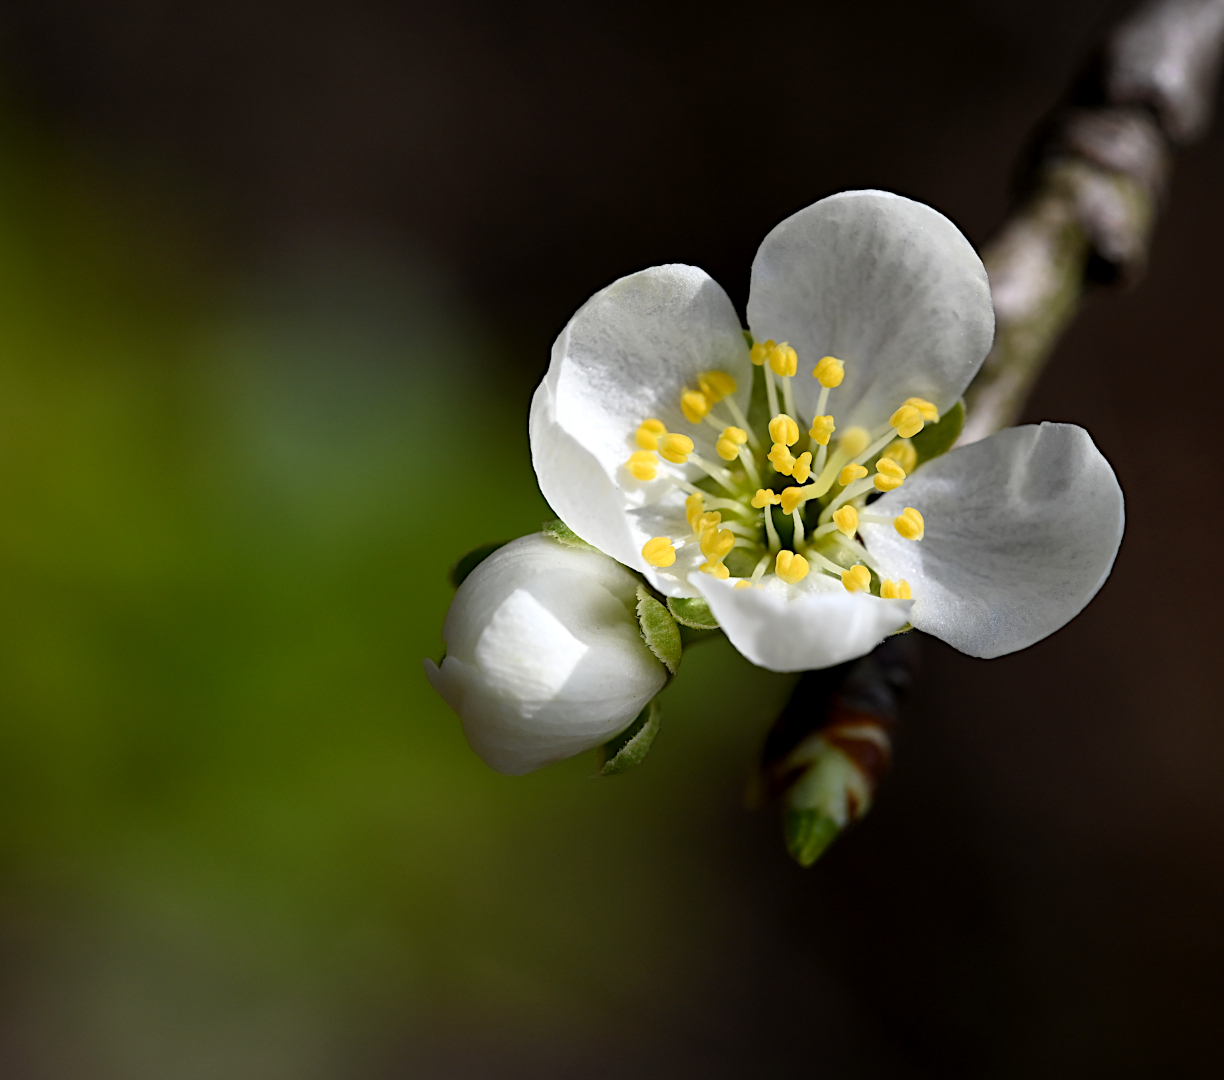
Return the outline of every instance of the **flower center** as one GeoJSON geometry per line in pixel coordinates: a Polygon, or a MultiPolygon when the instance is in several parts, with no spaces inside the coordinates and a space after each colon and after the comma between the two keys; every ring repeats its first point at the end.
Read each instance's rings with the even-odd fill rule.
{"type": "Polygon", "coordinates": [[[737,578],[735,588],[759,587],[769,574],[793,586],[813,572],[838,578],[847,591],[872,593],[886,599],[911,599],[909,583],[888,579],[857,533],[861,523],[892,524],[903,539],[920,542],[926,529],[922,515],[910,506],[893,518],[868,512],[873,496],[900,488],[917,463],[917,452],[909,440],[940,415],[932,403],[916,397],[907,398],[878,431],[850,426],[834,441],[837,425],[828,403],[845,378],[845,364],[831,355],[817,361],[811,374],[821,387],[812,421],[804,439],[792,384],[800,362],[793,347],[769,341],[752,344],[751,359],[763,382],[768,412],[756,429],[734,400],[736,381],[722,370],[702,373],[695,388],[683,389],[678,406],[689,425],[714,427],[716,463],[700,455],[691,436],[669,430],[659,419],[645,418],[633,434],[635,449],[623,466],[631,479],[644,484],[666,484],[687,492],[685,507],[689,533],[679,537],[654,537],[642,547],[643,559],[661,570],[675,565],[678,551],[694,548],[696,569],[720,579],[737,578]],[[691,483],[682,466],[693,464],[706,475],[691,483]]]}

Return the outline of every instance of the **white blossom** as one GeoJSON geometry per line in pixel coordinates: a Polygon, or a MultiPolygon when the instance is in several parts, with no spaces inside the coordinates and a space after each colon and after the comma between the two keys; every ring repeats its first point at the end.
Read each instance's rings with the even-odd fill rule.
{"type": "Polygon", "coordinates": [[[1083,429],[1062,424],[1014,429],[924,462],[912,438],[955,406],[991,346],[994,315],[982,261],[954,225],[932,208],[888,193],[865,191],[838,194],[799,211],[769,232],[754,259],[747,315],[754,344],[750,350],[729,297],[703,270],[681,264],[656,267],[624,277],[595,295],[575,314],[554,345],[550,367],[532,402],[532,457],[544,496],[575,533],[642,575],[669,597],[704,597],[733,644],[752,662],[780,672],[822,667],[863,654],[908,622],[973,655],[994,656],[1026,647],[1066,623],[1087,604],[1108,575],[1123,532],[1123,498],[1111,469],[1083,429]],[[755,363],[767,392],[767,407],[751,406],[755,363]]]}
{"type": "Polygon", "coordinates": [[[636,615],[638,578],[598,550],[567,545],[540,533],[515,540],[484,559],[459,587],[443,625],[447,653],[440,665],[424,660],[429,682],[460,717],[467,740],[479,756],[498,772],[517,775],[599,746],[629,725],[665,684],[668,672],[643,642],[636,615]]]}

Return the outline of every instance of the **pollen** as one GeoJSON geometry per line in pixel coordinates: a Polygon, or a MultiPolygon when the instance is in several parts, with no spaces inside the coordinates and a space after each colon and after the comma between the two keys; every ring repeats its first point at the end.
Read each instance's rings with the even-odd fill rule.
{"type": "Polygon", "coordinates": [[[814,366],[813,375],[824,388],[835,388],[840,386],[844,378],[844,362],[832,356],[825,356],[814,366]]]}
{"type": "Polygon", "coordinates": [[[651,566],[662,568],[670,566],[675,563],[676,557],[675,550],[669,537],[657,537],[648,541],[642,548],[642,556],[651,566]]]}
{"type": "Polygon", "coordinates": [[[710,404],[715,404],[736,392],[737,386],[736,380],[726,372],[714,370],[703,373],[698,378],[699,391],[704,394],[710,404]]]}
{"type": "Polygon", "coordinates": [[[816,416],[808,435],[818,445],[827,446],[835,429],[834,418],[831,414],[827,416],[816,416]]]}
{"type": "Polygon", "coordinates": [[[723,431],[716,444],[716,451],[721,459],[728,461],[732,461],[739,457],[739,448],[747,442],[747,434],[743,429],[736,427],[727,427],[723,431]]]}
{"type": "Polygon", "coordinates": [[[833,513],[832,518],[838,529],[849,538],[853,538],[859,528],[859,516],[855,507],[848,505],[833,513]]]}
{"type": "Polygon", "coordinates": [[[788,414],[782,413],[770,420],[768,430],[773,441],[788,447],[793,445],[798,441],[799,435],[798,425],[788,414]]]}
{"type": "Polygon", "coordinates": [[[862,591],[867,591],[870,586],[870,570],[864,565],[858,564],[842,572],[841,579],[846,590],[852,593],[862,591]]]}
{"type": "Polygon", "coordinates": [[[912,599],[912,594],[910,586],[907,580],[903,579],[896,582],[886,579],[881,582],[880,595],[882,599],[912,599]]]}
{"type": "Polygon", "coordinates": [[[801,505],[806,501],[806,490],[802,487],[788,487],[781,492],[780,501],[781,508],[784,514],[790,515],[801,505]]]}
{"type": "Polygon", "coordinates": [[[899,436],[903,438],[910,438],[922,430],[925,421],[922,412],[912,404],[904,404],[890,416],[889,424],[897,430],[899,436]]]}
{"type": "Polygon", "coordinates": [[[906,477],[906,472],[892,458],[882,457],[877,462],[877,473],[874,479],[874,485],[879,492],[889,492],[901,486],[906,477]]]}
{"type": "Polygon", "coordinates": [[[786,446],[781,443],[774,443],[771,450],[767,456],[777,472],[783,475],[790,476],[796,463],[795,459],[786,446]]]}
{"type": "Polygon", "coordinates": [[[901,439],[895,439],[888,447],[888,457],[897,463],[907,474],[913,471],[917,464],[917,451],[909,441],[901,439]]]}
{"type": "Polygon", "coordinates": [[[694,451],[694,442],[686,436],[674,433],[669,433],[660,440],[659,452],[664,459],[675,464],[682,464],[686,462],[688,455],[694,451]]]}
{"type": "Polygon", "coordinates": [[[666,434],[666,426],[657,419],[652,418],[644,421],[638,428],[635,436],[635,440],[638,447],[646,451],[654,451],[658,449],[658,442],[661,437],[666,434]]]}
{"type": "Polygon", "coordinates": [[[894,526],[898,534],[908,540],[919,541],[923,539],[925,528],[924,518],[919,511],[911,507],[906,507],[902,513],[894,519],[894,526]]]}
{"type": "Polygon", "coordinates": [[[778,577],[788,584],[796,584],[809,574],[809,564],[803,556],[787,550],[778,551],[775,564],[775,571],[778,577]]]}
{"type": "Polygon", "coordinates": [[[801,484],[806,483],[811,474],[812,462],[812,456],[810,452],[803,452],[798,458],[792,469],[791,475],[801,484]]]}
{"type": "Polygon", "coordinates": [[[687,420],[691,423],[698,423],[710,412],[710,401],[702,391],[685,390],[681,396],[680,404],[681,410],[687,420]]]}
{"type": "Polygon", "coordinates": [[[797,352],[784,341],[769,351],[769,362],[771,370],[778,376],[794,376],[797,371],[797,352]]]}
{"type": "Polygon", "coordinates": [[[768,506],[777,505],[781,502],[780,496],[771,490],[762,488],[757,490],[751,501],[751,505],[755,508],[762,509],[768,506]]]}
{"type": "Polygon", "coordinates": [[[868,472],[867,467],[852,463],[845,466],[841,471],[838,478],[838,482],[843,488],[848,486],[856,480],[866,476],[868,472]]]}
{"type": "Polygon", "coordinates": [[[753,364],[757,366],[762,366],[769,357],[771,351],[775,348],[775,343],[771,340],[764,342],[757,342],[752,345],[750,352],[750,358],[753,364]]]}
{"type": "Polygon", "coordinates": [[[656,478],[658,469],[658,459],[655,453],[644,450],[640,450],[633,453],[626,463],[625,467],[634,478],[640,481],[651,481],[656,478]]]}
{"type": "Polygon", "coordinates": [[[871,435],[865,428],[856,426],[846,430],[841,437],[838,444],[838,450],[848,458],[852,458],[863,452],[871,442],[871,435]]]}
{"type": "Polygon", "coordinates": [[[924,399],[916,397],[911,397],[906,399],[904,405],[916,408],[926,422],[935,423],[939,421],[939,412],[934,404],[924,399]]]}

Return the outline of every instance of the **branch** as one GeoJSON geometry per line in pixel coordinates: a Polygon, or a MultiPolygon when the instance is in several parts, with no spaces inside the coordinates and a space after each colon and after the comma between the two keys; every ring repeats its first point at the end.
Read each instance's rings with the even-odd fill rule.
{"type": "Polygon", "coordinates": [[[1111,32],[1065,100],[1035,135],[1034,149],[1022,169],[1018,203],[982,255],[990,280],[996,315],[995,344],[966,394],[967,419],[960,443],[973,442],[1015,422],[1054,347],[1076,313],[1089,282],[1131,284],[1141,275],[1147,258],[1153,225],[1166,187],[1173,150],[1201,136],[1209,124],[1224,39],[1224,0],[1155,0],[1143,5],[1111,32]]]}

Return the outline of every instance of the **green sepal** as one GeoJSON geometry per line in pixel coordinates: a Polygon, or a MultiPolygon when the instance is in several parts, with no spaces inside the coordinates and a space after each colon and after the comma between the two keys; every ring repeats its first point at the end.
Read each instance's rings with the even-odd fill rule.
{"type": "Polygon", "coordinates": [[[477,566],[486,558],[501,547],[506,545],[510,541],[501,541],[483,544],[465,554],[452,565],[449,571],[449,579],[454,588],[458,588],[477,566]]]}
{"type": "Polygon", "coordinates": [[[660,728],[662,713],[658,702],[655,698],[642,711],[629,727],[600,748],[600,767],[596,775],[602,777],[616,775],[640,764],[646,757],[660,728]]]}
{"type": "Polygon", "coordinates": [[[541,532],[568,546],[585,548],[590,546],[569,528],[560,518],[543,523],[541,532]]]}
{"type": "Polygon", "coordinates": [[[941,455],[953,447],[963,428],[965,413],[963,399],[959,401],[936,422],[925,424],[921,431],[908,440],[917,454],[919,464],[941,455]]]}
{"type": "Polygon", "coordinates": [[[792,809],[786,811],[784,823],[785,840],[788,852],[800,865],[806,868],[814,864],[841,831],[835,819],[817,809],[792,809]]]}
{"type": "Polygon", "coordinates": [[[667,606],[675,620],[684,626],[697,630],[711,630],[718,629],[719,625],[705,600],[701,598],[682,598],[668,597],[667,606]]]}
{"type": "Polygon", "coordinates": [[[679,628],[675,620],[664,605],[652,595],[645,586],[639,585],[637,589],[638,600],[636,610],[640,629],[644,640],[652,652],[667,668],[672,675],[676,673],[682,654],[682,646],[679,628]]]}

